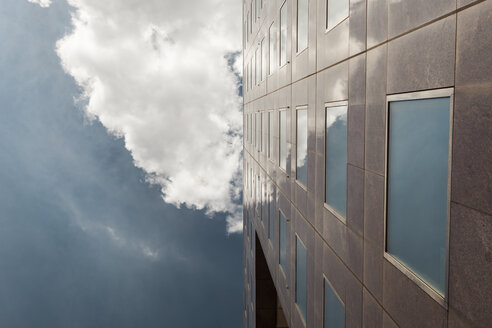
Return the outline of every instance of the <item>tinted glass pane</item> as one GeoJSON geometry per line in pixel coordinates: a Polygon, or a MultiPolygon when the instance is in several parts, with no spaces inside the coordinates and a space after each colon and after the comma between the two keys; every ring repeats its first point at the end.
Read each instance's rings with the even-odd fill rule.
{"type": "Polygon", "coordinates": [[[267,52],[267,47],[266,43],[265,38],[261,41],[261,79],[262,81],[265,80],[266,76],[267,52]]]}
{"type": "Polygon", "coordinates": [[[280,66],[284,65],[286,63],[287,53],[286,40],[287,42],[287,1],[286,1],[281,8],[280,13],[280,66]]]}
{"type": "Polygon", "coordinates": [[[307,128],[307,109],[303,109],[301,110],[297,110],[297,138],[296,143],[297,157],[296,159],[297,167],[296,173],[298,181],[307,186],[307,139],[308,135],[307,128]]]}
{"type": "Polygon", "coordinates": [[[450,98],[437,98],[433,99],[391,102],[389,109],[388,178],[387,251],[388,251],[440,293],[444,296],[445,284],[447,219],[448,160],[449,150],[450,98]]]}
{"type": "Polygon", "coordinates": [[[269,203],[268,201],[269,211],[269,227],[268,234],[269,232],[268,238],[273,241],[274,231],[274,221],[275,205],[273,202],[273,193],[271,193],[269,197],[269,203]]]}
{"type": "Polygon", "coordinates": [[[269,145],[268,149],[269,153],[269,158],[273,159],[274,141],[274,112],[272,111],[273,112],[269,112],[269,145]]]}
{"type": "Polygon", "coordinates": [[[276,62],[275,64],[276,56],[276,31],[274,23],[273,22],[269,29],[269,74],[272,74],[275,68],[276,62]]]}
{"type": "Polygon", "coordinates": [[[308,43],[308,0],[298,0],[297,15],[297,51],[300,51],[306,48],[308,43]]]}
{"type": "Polygon", "coordinates": [[[279,163],[280,167],[286,170],[287,158],[287,138],[286,129],[287,131],[286,111],[284,110],[285,111],[280,111],[280,125],[279,152],[279,163]]]}
{"type": "Polygon", "coordinates": [[[324,328],[345,328],[345,310],[343,304],[337,296],[325,278],[324,281],[324,328]]]}
{"type": "Polygon", "coordinates": [[[279,214],[280,212],[279,219],[280,217],[279,232],[280,237],[279,244],[279,250],[280,254],[279,258],[279,262],[284,271],[284,273],[287,273],[286,269],[287,251],[286,245],[287,239],[286,233],[287,235],[286,219],[280,211],[279,214]]]}
{"type": "Polygon", "coordinates": [[[326,203],[342,215],[346,216],[346,175],[347,165],[346,161],[347,157],[347,106],[338,106],[336,107],[328,107],[326,110],[326,203]]]}
{"type": "Polygon", "coordinates": [[[327,0],[328,3],[327,8],[327,29],[334,27],[336,25],[349,15],[349,0],[327,0]]]}
{"type": "Polygon", "coordinates": [[[261,220],[263,221],[266,217],[267,208],[266,195],[266,189],[264,184],[262,184],[262,200],[261,205],[262,209],[261,220]]]}
{"type": "Polygon", "coordinates": [[[266,112],[264,112],[260,115],[262,115],[262,147],[261,151],[264,152],[268,151],[267,150],[268,135],[267,137],[268,130],[268,122],[267,117],[268,113],[266,112]]]}
{"type": "Polygon", "coordinates": [[[302,315],[304,320],[306,320],[307,304],[307,276],[306,272],[307,268],[307,258],[306,249],[299,238],[297,236],[296,243],[296,302],[302,315]]]}

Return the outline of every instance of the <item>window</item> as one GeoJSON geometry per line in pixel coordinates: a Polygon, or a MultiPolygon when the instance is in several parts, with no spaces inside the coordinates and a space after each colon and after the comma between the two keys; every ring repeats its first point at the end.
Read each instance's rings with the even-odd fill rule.
{"type": "Polygon", "coordinates": [[[268,121],[267,117],[268,113],[266,112],[262,112],[262,147],[261,151],[266,153],[267,152],[267,148],[268,136],[267,137],[268,129],[268,121]]]}
{"type": "Polygon", "coordinates": [[[273,160],[274,144],[274,111],[270,111],[268,114],[269,127],[268,130],[269,137],[268,152],[268,157],[273,160]]]}
{"type": "Polygon", "coordinates": [[[388,97],[387,187],[386,250],[397,262],[391,261],[397,266],[402,265],[419,278],[409,277],[422,286],[429,295],[435,297],[434,290],[444,299],[446,286],[447,248],[449,199],[450,124],[452,88],[434,91],[388,97]]]}
{"type": "Polygon", "coordinates": [[[287,240],[287,222],[285,216],[281,213],[283,212],[279,211],[279,237],[280,235],[279,244],[279,262],[285,274],[287,271],[286,267],[287,259],[287,248],[286,244],[287,240]]]}
{"type": "Polygon", "coordinates": [[[279,62],[280,66],[282,66],[286,63],[287,55],[287,48],[286,44],[287,40],[287,1],[285,1],[280,10],[280,58],[279,62]]]}
{"type": "Polygon", "coordinates": [[[253,8],[253,4],[251,1],[250,5],[249,18],[248,16],[249,20],[249,32],[251,35],[252,31],[252,22],[253,8]]]}
{"type": "Polygon", "coordinates": [[[266,199],[267,199],[265,184],[263,184],[265,183],[261,184],[261,221],[263,221],[266,219],[267,203],[266,199]]]}
{"type": "Polygon", "coordinates": [[[273,243],[274,227],[274,220],[275,206],[273,202],[274,201],[273,196],[273,191],[272,189],[269,195],[269,200],[268,204],[269,210],[269,222],[268,237],[273,243]]]}
{"type": "Polygon", "coordinates": [[[347,105],[345,101],[340,103],[333,103],[326,106],[326,149],[325,170],[326,178],[325,201],[328,205],[344,218],[346,215],[346,194],[347,184],[346,180],[347,170],[347,105]]]}
{"type": "Polygon", "coordinates": [[[248,82],[249,82],[249,88],[251,91],[252,87],[254,66],[254,60],[253,55],[250,60],[250,68],[249,72],[250,74],[248,82]]]}
{"type": "Polygon", "coordinates": [[[304,321],[306,321],[307,303],[307,253],[306,248],[299,237],[296,235],[296,282],[295,299],[296,303],[304,321]]]}
{"type": "Polygon", "coordinates": [[[249,18],[250,14],[248,11],[247,15],[246,24],[246,39],[247,43],[249,41],[250,27],[249,28],[250,24],[250,22],[249,18]]]}
{"type": "Polygon", "coordinates": [[[282,109],[279,113],[279,129],[280,133],[279,142],[279,166],[286,171],[287,169],[287,115],[287,111],[282,109]]]}
{"type": "Polygon", "coordinates": [[[255,53],[255,79],[254,77],[255,82],[255,86],[258,85],[259,85],[260,76],[261,72],[260,73],[261,65],[260,59],[261,61],[260,53],[259,53],[261,49],[260,48],[256,48],[255,53]]]}
{"type": "Polygon", "coordinates": [[[250,222],[250,248],[252,251],[253,247],[253,243],[254,231],[252,226],[252,222],[250,222]]]}
{"type": "Polygon", "coordinates": [[[269,74],[272,74],[275,68],[276,62],[275,64],[276,56],[276,31],[274,23],[272,23],[269,29],[269,74]]]}
{"type": "Polygon", "coordinates": [[[267,48],[266,42],[264,37],[261,42],[261,81],[264,81],[266,78],[266,73],[267,55],[267,51],[266,46],[267,48]]]}
{"type": "Polygon", "coordinates": [[[308,136],[307,127],[307,107],[302,109],[297,109],[297,126],[296,149],[297,156],[296,159],[296,179],[305,186],[307,186],[307,140],[308,136]]]}
{"type": "Polygon", "coordinates": [[[258,4],[258,0],[255,0],[255,11],[256,15],[255,20],[256,21],[258,17],[259,19],[259,10],[260,8],[258,4]]]}
{"type": "Polygon", "coordinates": [[[261,147],[261,141],[262,143],[261,136],[261,131],[262,127],[261,120],[261,113],[256,113],[256,142],[255,146],[259,151],[261,147]]]}
{"type": "Polygon", "coordinates": [[[349,13],[349,0],[327,0],[326,9],[327,7],[327,15],[326,28],[329,30],[337,25],[346,18],[348,17],[349,13]]]}
{"type": "Polygon", "coordinates": [[[324,312],[323,319],[324,323],[323,328],[345,328],[345,311],[344,304],[335,292],[330,284],[326,278],[324,280],[324,312]]]}
{"type": "Polygon", "coordinates": [[[251,114],[248,114],[247,118],[248,120],[248,140],[251,145],[252,140],[251,131],[252,131],[251,120],[251,114]]]}
{"type": "Polygon", "coordinates": [[[308,0],[297,0],[297,53],[303,50],[307,47],[308,43],[308,23],[309,19],[308,4],[308,0]]]}
{"type": "Polygon", "coordinates": [[[258,174],[257,178],[256,189],[256,214],[258,217],[262,214],[260,212],[261,200],[261,184],[260,177],[258,174]]]}

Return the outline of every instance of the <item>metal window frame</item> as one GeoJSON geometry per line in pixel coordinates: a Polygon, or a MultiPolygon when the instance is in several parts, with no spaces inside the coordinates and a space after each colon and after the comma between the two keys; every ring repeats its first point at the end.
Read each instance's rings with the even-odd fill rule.
{"type": "MultiPolygon", "coordinates": [[[[324,171],[325,175],[324,184],[324,191],[323,189],[324,196],[323,200],[324,208],[328,210],[332,214],[339,220],[346,225],[347,221],[346,216],[344,216],[336,210],[329,204],[326,201],[326,163],[327,159],[326,148],[326,137],[327,139],[326,130],[326,122],[327,114],[326,116],[327,109],[334,107],[338,107],[345,106],[347,107],[347,122],[348,120],[348,100],[339,101],[329,102],[324,103],[324,137],[325,141],[324,154],[324,171]]],[[[347,212],[348,187],[347,185],[346,192],[346,201],[345,208],[347,212]]],[[[348,183],[348,169],[347,174],[345,178],[348,183]]],[[[347,151],[346,166],[348,162],[348,153],[347,151]]],[[[348,142],[348,125],[347,128],[347,135],[346,137],[348,142]]]]}
{"type": "Polygon", "coordinates": [[[386,97],[386,103],[385,144],[384,206],[384,258],[400,271],[440,305],[447,310],[449,299],[449,242],[450,220],[451,190],[452,154],[454,103],[454,87],[430,90],[388,95],[386,97]],[[388,191],[388,174],[389,116],[390,102],[432,99],[436,98],[449,98],[450,102],[449,115],[449,130],[448,153],[448,174],[447,199],[446,245],[445,280],[445,288],[444,295],[442,295],[404,264],[387,251],[387,223],[388,191]]]}

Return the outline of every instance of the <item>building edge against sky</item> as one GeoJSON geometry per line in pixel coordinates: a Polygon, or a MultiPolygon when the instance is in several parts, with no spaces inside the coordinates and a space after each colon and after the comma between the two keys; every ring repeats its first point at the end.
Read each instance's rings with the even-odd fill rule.
{"type": "Polygon", "coordinates": [[[492,1],[450,0],[243,0],[244,176],[244,327],[489,327],[492,320],[492,50],[492,1]]]}

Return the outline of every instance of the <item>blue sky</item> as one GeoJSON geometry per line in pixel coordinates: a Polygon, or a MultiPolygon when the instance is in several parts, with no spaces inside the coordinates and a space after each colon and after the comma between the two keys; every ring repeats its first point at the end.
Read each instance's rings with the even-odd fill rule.
{"type": "MultiPolygon", "coordinates": [[[[130,86],[116,85],[93,67],[117,70],[124,76],[133,72],[122,67],[86,66],[94,61],[73,46],[68,50],[56,42],[63,38],[84,49],[94,49],[88,40],[69,39],[76,29],[70,15],[95,13],[88,0],[87,7],[71,7],[64,1],[54,1],[47,9],[27,1],[4,0],[0,9],[0,32],[2,43],[0,64],[0,327],[239,327],[242,322],[242,268],[241,235],[231,227],[238,224],[239,203],[236,140],[228,140],[229,145],[210,159],[213,163],[228,162],[222,170],[229,174],[221,177],[228,187],[216,198],[206,199],[208,182],[205,178],[202,193],[185,197],[195,182],[192,167],[174,164],[181,140],[180,132],[162,133],[152,122],[163,118],[162,128],[169,132],[168,122],[175,124],[167,107],[179,108],[182,98],[165,99],[165,95],[147,102],[144,93],[128,96],[128,90],[138,89],[137,79],[130,86]],[[104,90],[114,90],[116,95],[102,99],[83,79],[87,76],[89,80],[99,79],[104,90]],[[132,115],[123,104],[130,104],[134,108],[142,107],[158,116],[132,115]],[[143,131],[150,131],[151,138],[132,125],[136,118],[142,118],[143,131]],[[152,147],[168,148],[156,158],[152,147]],[[113,113],[105,112],[115,102],[113,113]],[[85,68],[84,77],[77,75],[85,68]],[[127,122],[118,119],[130,116],[127,122]]],[[[215,80],[207,80],[208,75],[201,76],[215,90],[222,90],[230,100],[222,106],[238,113],[235,84],[233,74],[216,77],[227,80],[230,90],[215,80]]],[[[180,31],[166,34],[156,22],[160,17],[149,17],[151,31],[160,31],[171,44],[180,44],[180,31]]],[[[155,78],[162,89],[166,88],[166,76],[175,76],[175,71],[165,68],[148,78],[155,78]]],[[[196,160],[206,161],[217,145],[221,141],[212,139],[202,148],[206,154],[196,160]]],[[[229,136],[237,128],[235,116],[217,124],[225,127],[229,136]]],[[[202,59],[234,48],[223,41],[216,52],[197,54],[202,59]]],[[[154,43],[157,48],[168,56],[181,49],[170,50],[154,43]]],[[[212,121],[220,112],[201,108],[212,121]]],[[[192,102],[187,104],[194,110],[179,112],[193,118],[196,111],[192,102]]],[[[183,77],[184,81],[196,81],[197,77],[193,75],[183,77]]],[[[115,61],[129,61],[115,53],[115,61]]],[[[150,90],[146,79],[141,90],[150,90]]],[[[174,63],[172,68],[179,71],[181,63],[174,63]]],[[[182,122],[180,130],[191,128],[182,122]]],[[[194,143],[193,135],[185,141],[194,143]]]]}

